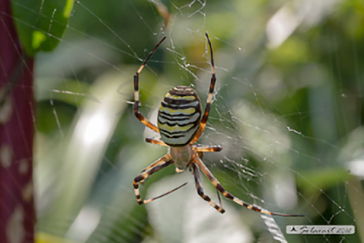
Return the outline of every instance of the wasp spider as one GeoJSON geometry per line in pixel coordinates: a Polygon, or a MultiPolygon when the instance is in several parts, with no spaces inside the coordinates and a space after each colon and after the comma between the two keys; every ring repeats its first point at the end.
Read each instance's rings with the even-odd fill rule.
{"type": "Polygon", "coordinates": [[[195,144],[202,134],[207,122],[211,105],[216,79],[215,74],[213,54],[210,40],[206,32],[206,37],[210,48],[212,72],[212,76],[205,110],[202,116],[202,109],[200,100],[194,89],[184,86],[177,86],[171,89],[165,96],[160,105],[158,113],[158,127],[154,125],[143,116],[139,111],[139,74],[160,44],[164,41],[166,37],[161,40],[149,54],[134,76],[134,112],[136,117],[147,127],[160,134],[162,140],[158,139],[147,138],[146,142],[153,144],[164,146],[169,148],[168,153],[147,167],[140,175],[135,178],[133,184],[137,202],[140,204],[145,204],[164,196],[184,186],[186,183],[172,190],[157,197],[145,200],[141,199],[138,183],[141,183],[154,173],[172,164],[175,164],[177,172],[181,172],[187,168],[189,168],[194,176],[196,189],[199,196],[221,213],[226,212],[222,207],[219,192],[236,203],[245,207],[251,210],[270,215],[277,215],[291,217],[300,216],[302,215],[295,215],[276,213],[251,205],[237,198],[225,190],[223,187],[201,160],[203,152],[217,152],[223,150],[220,145],[211,146],[195,144]],[[200,175],[200,170],[205,174],[218,191],[220,206],[213,202],[209,196],[205,195],[201,184],[200,175]]]}

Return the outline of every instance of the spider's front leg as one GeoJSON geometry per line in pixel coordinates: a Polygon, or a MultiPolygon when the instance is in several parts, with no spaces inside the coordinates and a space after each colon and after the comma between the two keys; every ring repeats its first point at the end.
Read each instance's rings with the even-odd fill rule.
{"type": "Polygon", "coordinates": [[[166,38],[165,36],[155,47],[149,54],[148,56],[143,63],[139,68],[134,76],[134,113],[137,118],[146,126],[156,132],[159,133],[159,129],[141,114],[139,110],[139,75],[147,63],[148,61],[159,46],[166,38]]]}
{"type": "Polygon", "coordinates": [[[208,118],[211,107],[213,95],[214,90],[216,82],[215,68],[214,63],[213,54],[211,42],[207,33],[205,33],[210,49],[211,61],[212,75],[210,83],[209,91],[204,114],[201,120],[199,129],[198,130],[195,135],[195,136],[191,142],[191,144],[192,144],[198,141],[198,140],[201,136],[205,128],[208,118]]]}

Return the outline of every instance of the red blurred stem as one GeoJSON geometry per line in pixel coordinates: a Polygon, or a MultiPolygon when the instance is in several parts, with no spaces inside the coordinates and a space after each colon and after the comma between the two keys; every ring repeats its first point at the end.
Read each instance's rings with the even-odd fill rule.
{"type": "Polygon", "coordinates": [[[0,115],[0,242],[5,243],[18,242],[25,243],[34,242],[34,232],[35,216],[33,194],[33,153],[34,119],[35,114],[33,90],[33,58],[24,58],[24,57],[14,25],[10,7],[10,0],[0,0],[0,115]]]}

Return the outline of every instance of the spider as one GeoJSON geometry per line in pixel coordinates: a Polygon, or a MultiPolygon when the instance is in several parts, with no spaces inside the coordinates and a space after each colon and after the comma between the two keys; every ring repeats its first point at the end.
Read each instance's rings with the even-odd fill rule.
{"type": "Polygon", "coordinates": [[[133,185],[138,204],[145,204],[164,196],[178,189],[187,184],[185,183],[178,187],[168,192],[156,197],[142,201],[139,190],[139,184],[145,181],[148,177],[171,164],[175,164],[177,174],[189,168],[194,177],[196,189],[199,196],[221,213],[226,212],[222,207],[219,192],[227,198],[232,200],[236,203],[254,211],[270,215],[276,215],[288,217],[296,217],[304,215],[298,215],[275,213],[244,202],[225,190],[218,180],[214,176],[201,160],[203,152],[219,152],[223,148],[219,145],[208,146],[208,145],[195,144],[202,134],[207,122],[211,106],[216,79],[212,47],[208,34],[206,32],[206,36],[210,50],[211,59],[212,75],[206,106],[202,117],[202,109],[200,100],[195,90],[189,87],[183,86],[177,86],[171,89],[165,96],[160,105],[158,113],[158,127],[154,125],[143,116],[139,110],[139,75],[153,54],[156,50],[166,38],[165,36],[154,48],[149,54],[134,76],[134,114],[145,126],[160,134],[161,139],[146,138],[146,142],[162,146],[168,147],[168,153],[143,170],[134,180],[133,185]],[[201,184],[200,174],[200,170],[211,182],[217,190],[220,206],[215,203],[205,194],[201,184]]]}

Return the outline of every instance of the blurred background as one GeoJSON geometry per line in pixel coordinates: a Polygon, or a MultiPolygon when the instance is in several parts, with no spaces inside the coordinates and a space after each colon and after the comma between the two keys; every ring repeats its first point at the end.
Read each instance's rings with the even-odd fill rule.
{"type": "MultiPolygon", "coordinates": [[[[55,51],[36,55],[36,92],[37,109],[35,124],[37,128],[35,152],[35,183],[38,218],[37,229],[37,242],[285,242],[361,242],[364,231],[364,196],[363,191],[364,161],[364,103],[364,3],[360,0],[230,1],[202,0],[159,1],[135,0],[76,1],[65,33],[55,51]],[[196,192],[192,175],[188,171],[176,175],[173,165],[150,177],[141,187],[141,196],[147,198],[157,196],[185,182],[187,186],[165,197],[146,205],[137,205],[131,181],[147,166],[166,153],[166,148],[145,143],[145,137],[159,137],[140,123],[133,114],[133,76],[150,51],[166,35],[166,40],[157,50],[140,76],[141,112],[155,124],[158,107],[162,98],[173,86],[182,85],[194,87],[205,106],[211,74],[210,56],[204,32],[209,32],[213,47],[217,79],[214,100],[207,127],[199,143],[223,145],[223,152],[204,155],[203,161],[225,188],[240,199],[275,212],[306,215],[301,218],[274,217],[273,226],[261,215],[222,197],[226,213],[222,215],[200,198],[196,192]],[[354,225],[357,233],[349,235],[286,235],[286,225],[354,225]]],[[[207,178],[202,179],[205,191],[217,203],[216,191],[207,178]]]]}

